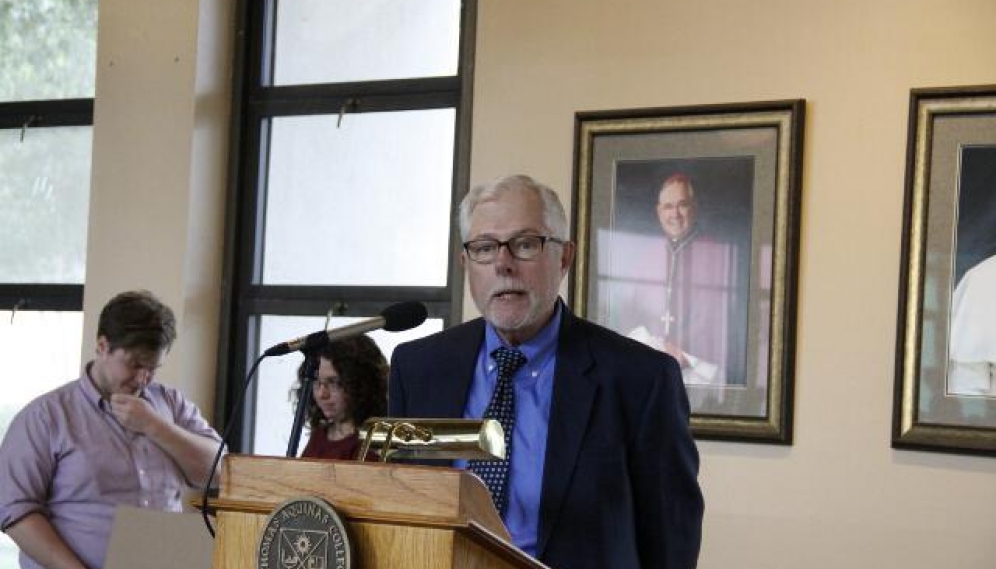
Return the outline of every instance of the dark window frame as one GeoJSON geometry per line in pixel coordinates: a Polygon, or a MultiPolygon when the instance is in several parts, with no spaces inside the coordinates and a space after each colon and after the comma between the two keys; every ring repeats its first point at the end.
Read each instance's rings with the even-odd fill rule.
{"type": "MultiPolygon", "coordinates": [[[[77,126],[93,126],[94,98],[75,98],[68,99],[16,101],[0,103],[0,129],[7,130],[21,129],[24,136],[30,136],[31,132],[38,129],[77,126]]],[[[0,283],[0,310],[33,311],[54,311],[81,312],[83,308],[83,298],[84,284],[56,284],[44,282],[31,282],[29,283],[0,283]]]]}
{"type": "Polygon", "coordinates": [[[472,89],[477,0],[462,0],[458,72],[457,76],[377,81],[279,86],[264,86],[272,68],[272,22],[275,0],[255,1],[239,0],[233,97],[229,177],[225,225],[225,245],[215,411],[216,424],[226,424],[243,411],[229,438],[229,449],[244,453],[254,434],[255,389],[249,389],[241,409],[234,408],[255,357],[249,348],[259,347],[259,315],[325,316],[332,308],[337,316],[374,315],[393,302],[417,300],[426,304],[430,318],[442,318],[445,327],[453,324],[460,314],[463,300],[463,271],[456,259],[459,252],[459,228],[450,214],[450,249],[445,287],[361,286],[277,286],[260,284],[267,163],[263,149],[269,144],[268,120],[276,117],[347,112],[346,116],[359,113],[447,108],[456,109],[451,208],[453,212],[469,182],[472,89]]]}

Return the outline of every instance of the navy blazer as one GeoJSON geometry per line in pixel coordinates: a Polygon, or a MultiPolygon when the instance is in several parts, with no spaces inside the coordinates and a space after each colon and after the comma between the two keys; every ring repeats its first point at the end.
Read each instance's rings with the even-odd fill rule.
{"type": "MultiPolygon", "coordinates": [[[[595,568],[693,569],[696,565],[700,546],[703,500],[697,480],[698,453],[689,429],[689,405],[678,364],[672,357],[572,315],[563,302],[539,515],[536,558],[556,569],[595,568]]],[[[392,355],[389,408],[391,417],[462,417],[473,376],[476,358],[484,338],[484,322],[481,318],[397,347],[392,355]]]]}

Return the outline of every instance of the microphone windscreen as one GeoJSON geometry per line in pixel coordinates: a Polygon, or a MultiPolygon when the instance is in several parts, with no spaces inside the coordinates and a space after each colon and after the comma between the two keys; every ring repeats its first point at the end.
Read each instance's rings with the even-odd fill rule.
{"type": "Polygon", "coordinates": [[[427,309],[422,303],[414,301],[410,301],[392,305],[386,308],[381,314],[384,319],[383,329],[392,332],[404,331],[421,325],[427,319],[427,309]]]}

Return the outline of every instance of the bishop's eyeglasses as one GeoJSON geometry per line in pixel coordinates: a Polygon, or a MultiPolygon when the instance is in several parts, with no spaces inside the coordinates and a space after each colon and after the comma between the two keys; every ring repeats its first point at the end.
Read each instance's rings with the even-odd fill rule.
{"type": "Polygon", "coordinates": [[[566,241],[551,236],[533,235],[520,235],[504,241],[489,238],[466,241],[463,246],[468,256],[472,261],[484,264],[493,263],[497,258],[502,247],[506,247],[511,255],[517,260],[532,260],[538,257],[543,250],[545,245],[548,241],[553,243],[562,244],[566,241]]]}

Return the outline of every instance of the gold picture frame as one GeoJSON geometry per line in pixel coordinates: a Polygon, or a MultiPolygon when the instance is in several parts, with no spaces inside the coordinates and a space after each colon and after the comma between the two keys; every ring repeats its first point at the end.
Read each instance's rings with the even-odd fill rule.
{"type": "Polygon", "coordinates": [[[996,454],[996,322],[990,322],[996,311],[996,233],[992,232],[996,224],[996,85],[913,89],[910,94],[901,274],[900,278],[892,441],[893,447],[946,452],[996,454]]]}
{"type": "Polygon", "coordinates": [[[572,223],[579,257],[570,285],[572,307],[577,313],[639,341],[673,353],[681,362],[692,411],[691,426],[696,438],[791,444],[801,179],[805,100],[793,100],[644,109],[578,112],[575,118],[574,208],[572,223]],[[666,221],[659,203],[670,201],[660,190],[678,182],[692,185],[685,194],[683,230],[673,230],[666,221]]]}

